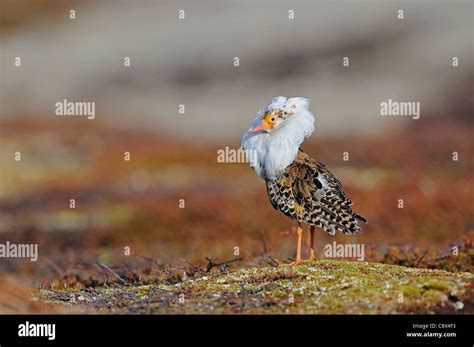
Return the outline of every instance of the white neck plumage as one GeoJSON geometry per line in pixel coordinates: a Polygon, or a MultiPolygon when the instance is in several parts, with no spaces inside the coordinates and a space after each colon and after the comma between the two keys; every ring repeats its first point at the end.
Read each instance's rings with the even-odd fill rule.
{"type": "MultiPolygon", "coordinates": [[[[277,128],[270,132],[258,133],[253,133],[249,130],[244,136],[242,142],[242,147],[247,153],[248,157],[252,159],[250,165],[260,177],[266,180],[273,180],[279,178],[287,167],[295,160],[299,147],[306,137],[310,136],[314,130],[314,124],[315,120],[313,114],[308,110],[309,104],[305,107],[300,107],[277,128]]],[[[257,119],[261,116],[257,115],[257,119]]]]}

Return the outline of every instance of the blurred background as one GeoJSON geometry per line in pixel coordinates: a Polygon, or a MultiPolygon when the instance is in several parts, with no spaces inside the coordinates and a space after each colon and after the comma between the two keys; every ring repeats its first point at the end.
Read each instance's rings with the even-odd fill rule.
{"type": "Polygon", "coordinates": [[[207,262],[203,258],[233,259],[236,246],[241,251],[236,266],[264,264],[294,256],[294,223],[271,208],[264,184],[246,164],[218,164],[217,151],[227,146],[236,150],[255,113],[277,95],[309,97],[317,120],[316,133],[302,145],[306,152],[323,163],[341,180],[357,211],[370,221],[359,236],[317,234],[317,249],[321,258],[324,245],[332,241],[365,243],[367,260],[468,271],[472,269],[472,232],[474,228],[473,135],[473,1],[207,1],[88,1],[2,0],[0,25],[1,69],[0,118],[0,241],[39,243],[40,261],[0,259],[0,268],[18,277],[46,285],[57,279],[91,284],[96,260],[125,273],[123,266],[137,264],[130,277],[140,271],[141,279],[153,277],[153,266],[207,262]],[[55,116],[55,103],[63,100],[96,102],[96,118],[55,116]],[[380,103],[388,100],[421,102],[421,118],[380,116],[380,103]],[[446,263],[451,246],[459,245],[465,254],[446,263]],[[131,152],[131,161],[124,161],[124,152],[131,152]],[[76,209],[68,208],[71,199],[76,199],[76,209]],[[404,199],[404,209],[397,208],[398,199],[404,199]],[[177,112],[180,104],[185,105],[185,115],[177,112]],[[21,57],[21,67],[15,67],[15,57],[21,57]],[[343,152],[349,152],[350,161],[343,161],[343,152]],[[459,152],[459,161],[452,161],[453,152],[459,152]],[[124,247],[130,247],[131,256],[124,255],[124,247]],[[184,10],[185,19],[178,19],[179,10],[184,10]],[[124,66],[124,57],[130,57],[130,66],[124,66]],[[349,57],[349,66],[343,66],[343,57],[349,57]],[[458,58],[459,66],[452,66],[453,56],[458,58]],[[21,152],[21,161],[15,161],[15,152],[21,152]],[[239,57],[240,66],[234,66],[234,57],[239,57]],[[294,11],[294,19],[288,19],[290,9],[294,11]],[[70,10],[75,10],[75,19],[70,19],[70,10]],[[184,199],[185,209],[178,205],[184,199]],[[400,8],[404,18],[398,18],[400,8]]]}

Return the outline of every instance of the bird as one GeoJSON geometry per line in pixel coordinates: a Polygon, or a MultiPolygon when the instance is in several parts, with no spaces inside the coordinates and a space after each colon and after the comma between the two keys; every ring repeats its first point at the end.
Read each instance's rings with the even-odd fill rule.
{"type": "Polygon", "coordinates": [[[366,219],[356,213],[351,209],[352,201],[347,197],[339,180],[327,169],[325,165],[315,160],[301,149],[301,145],[306,138],[311,136],[315,129],[315,118],[310,109],[310,100],[303,97],[292,97],[276,96],[269,104],[258,111],[256,117],[242,138],[241,148],[251,160],[249,162],[255,173],[265,181],[269,199],[273,207],[291,219],[297,222],[297,238],[296,257],[294,261],[286,265],[298,265],[303,262],[315,261],[314,240],[315,227],[334,235],[338,231],[348,235],[358,233],[361,229],[359,222],[367,223],[366,219]],[[301,259],[302,224],[308,224],[310,228],[309,243],[309,259],[301,259]]]}

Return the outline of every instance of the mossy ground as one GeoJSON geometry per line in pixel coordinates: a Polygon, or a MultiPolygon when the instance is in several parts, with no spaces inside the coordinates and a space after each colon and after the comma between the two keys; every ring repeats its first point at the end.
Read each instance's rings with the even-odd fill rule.
{"type": "Polygon", "coordinates": [[[55,305],[61,305],[63,309],[76,310],[81,307],[90,312],[107,313],[244,313],[283,314],[281,313],[336,314],[451,313],[466,311],[466,303],[472,302],[472,274],[413,268],[375,263],[321,260],[293,267],[254,267],[226,273],[215,273],[195,279],[187,279],[175,284],[158,283],[138,286],[117,284],[92,288],[40,289],[40,299],[55,305]]]}

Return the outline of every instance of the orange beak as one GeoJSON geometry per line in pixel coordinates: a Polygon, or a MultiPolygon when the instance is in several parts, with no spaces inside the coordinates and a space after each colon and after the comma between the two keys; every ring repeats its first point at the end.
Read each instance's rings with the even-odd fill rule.
{"type": "Polygon", "coordinates": [[[252,134],[253,133],[257,132],[261,130],[266,130],[266,129],[264,125],[264,120],[267,115],[268,115],[268,111],[266,111],[264,115],[263,115],[261,120],[259,124],[255,126],[252,130],[252,134]]]}
{"type": "Polygon", "coordinates": [[[257,126],[252,129],[252,133],[262,130],[264,130],[263,122],[260,122],[257,126]]]}

